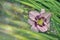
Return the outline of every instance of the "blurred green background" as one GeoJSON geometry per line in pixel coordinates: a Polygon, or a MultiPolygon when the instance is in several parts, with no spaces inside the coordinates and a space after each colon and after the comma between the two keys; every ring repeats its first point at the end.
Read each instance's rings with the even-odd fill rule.
{"type": "Polygon", "coordinates": [[[60,40],[60,0],[0,0],[0,40],[60,40]],[[46,12],[51,12],[52,15],[51,20],[51,27],[49,31],[45,33],[38,33],[31,31],[30,27],[32,26],[30,25],[29,25],[27,21],[28,21],[29,17],[28,19],[28,12],[31,10],[35,10],[39,12],[42,8],[46,9],[46,12]]]}

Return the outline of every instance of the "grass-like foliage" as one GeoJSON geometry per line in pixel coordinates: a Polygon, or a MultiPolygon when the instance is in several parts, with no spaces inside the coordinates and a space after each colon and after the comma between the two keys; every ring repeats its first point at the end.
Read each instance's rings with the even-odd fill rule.
{"type": "Polygon", "coordinates": [[[60,40],[60,1],[58,0],[1,0],[0,3],[0,40],[60,40]],[[48,31],[45,33],[38,33],[31,31],[30,27],[31,29],[31,25],[28,24],[28,18],[29,20],[28,16],[28,12],[31,10],[35,10],[39,12],[42,8],[46,9],[47,12],[51,12],[52,16],[51,17],[51,22],[50,20],[51,24],[50,26],[51,26],[49,31],[48,31]]]}

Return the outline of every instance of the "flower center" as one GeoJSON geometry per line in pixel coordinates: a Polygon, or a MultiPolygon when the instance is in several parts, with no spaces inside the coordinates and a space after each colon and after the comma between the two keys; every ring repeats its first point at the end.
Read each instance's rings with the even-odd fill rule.
{"type": "Polygon", "coordinates": [[[44,23],[43,19],[39,19],[38,21],[37,19],[37,24],[42,25],[43,25],[43,21],[44,23]]]}

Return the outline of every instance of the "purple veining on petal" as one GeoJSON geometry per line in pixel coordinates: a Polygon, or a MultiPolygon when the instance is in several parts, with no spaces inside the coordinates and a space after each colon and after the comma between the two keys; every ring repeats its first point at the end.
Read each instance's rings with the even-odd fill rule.
{"type": "Polygon", "coordinates": [[[44,26],[45,26],[44,22],[43,25],[44,26]]]}
{"type": "Polygon", "coordinates": [[[46,22],[47,20],[48,19],[43,20],[46,22]]]}
{"type": "Polygon", "coordinates": [[[40,18],[38,14],[35,18],[37,20],[40,18]]]}
{"type": "Polygon", "coordinates": [[[35,27],[37,27],[37,23],[35,22],[34,26],[35,24],[35,27]]]}
{"type": "Polygon", "coordinates": [[[44,19],[46,18],[42,17],[40,18],[44,19]]]}

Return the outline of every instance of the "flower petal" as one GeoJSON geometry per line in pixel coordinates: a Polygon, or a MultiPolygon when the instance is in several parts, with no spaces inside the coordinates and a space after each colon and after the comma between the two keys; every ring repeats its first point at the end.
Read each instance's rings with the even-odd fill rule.
{"type": "Polygon", "coordinates": [[[45,22],[49,23],[50,21],[51,13],[46,13],[45,19],[46,17],[47,21],[45,22]]]}
{"type": "Polygon", "coordinates": [[[39,32],[39,30],[33,25],[32,24],[31,30],[35,32],[39,32]]]}
{"type": "Polygon", "coordinates": [[[50,23],[47,24],[48,30],[50,29],[50,23]]]}
{"type": "Polygon", "coordinates": [[[42,32],[46,32],[48,29],[49,28],[45,26],[41,27],[38,25],[37,28],[42,32]]]}
{"type": "Polygon", "coordinates": [[[29,14],[29,18],[33,20],[35,20],[35,17],[40,14],[36,11],[30,11],[29,14]]]}
{"type": "Polygon", "coordinates": [[[41,9],[40,15],[41,13],[41,15],[45,13],[45,9],[41,9]]]}
{"type": "Polygon", "coordinates": [[[28,23],[31,25],[35,24],[34,23],[32,20],[28,19],[28,23]]]}

